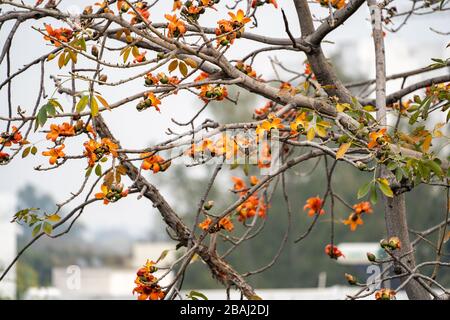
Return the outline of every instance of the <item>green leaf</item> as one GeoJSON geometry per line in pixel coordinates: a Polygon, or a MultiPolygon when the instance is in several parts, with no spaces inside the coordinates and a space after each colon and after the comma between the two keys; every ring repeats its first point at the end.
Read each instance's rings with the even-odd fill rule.
{"type": "Polygon", "coordinates": [[[43,230],[46,234],[50,235],[51,234],[53,230],[53,226],[48,222],[44,222],[43,225],[43,230]]]}
{"type": "Polygon", "coordinates": [[[374,206],[377,203],[378,199],[377,190],[375,184],[372,184],[370,190],[370,201],[374,206]]]}
{"type": "Polygon", "coordinates": [[[90,167],[86,170],[85,177],[91,176],[89,175],[92,173],[92,169],[94,168],[90,167]]]}
{"type": "Polygon", "coordinates": [[[401,181],[403,177],[403,173],[401,169],[402,168],[397,168],[395,172],[395,176],[397,181],[399,182],[401,181]]]}
{"type": "Polygon", "coordinates": [[[440,165],[434,160],[429,160],[424,163],[436,174],[436,175],[442,178],[444,175],[444,173],[440,165]]]}
{"type": "Polygon", "coordinates": [[[250,170],[249,165],[247,161],[243,166],[243,171],[246,176],[250,175],[249,174],[249,168],[250,170]]]}
{"type": "Polygon", "coordinates": [[[34,237],[40,232],[42,225],[40,222],[39,224],[38,224],[33,228],[32,232],[32,236],[34,237]]]}
{"type": "Polygon", "coordinates": [[[386,180],[388,179],[380,178],[376,180],[377,181],[380,191],[382,191],[385,196],[389,197],[393,197],[394,195],[392,190],[389,185],[389,182],[386,180]]]}
{"type": "Polygon", "coordinates": [[[188,298],[191,298],[193,300],[198,300],[198,298],[196,297],[198,297],[204,300],[208,300],[208,299],[203,293],[196,291],[192,290],[194,291],[192,291],[188,294],[188,298]]]}
{"type": "Polygon", "coordinates": [[[35,131],[41,126],[45,125],[46,122],[48,117],[47,114],[47,106],[49,104],[47,104],[43,106],[42,106],[38,113],[36,117],[36,120],[35,131]]]}
{"type": "Polygon", "coordinates": [[[76,106],[76,110],[79,114],[80,113],[84,110],[87,105],[89,101],[89,96],[85,95],[81,97],[76,106]]]}
{"type": "Polygon", "coordinates": [[[96,168],[95,166],[95,173],[97,176],[101,176],[102,174],[102,168],[100,164],[97,164],[96,168]]]}
{"type": "Polygon", "coordinates": [[[31,149],[31,153],[34,155],[36,155],[36,154],[38,150],[36,146],[33,146],[31,149]]]}
{"type": "Polygon", "coordinates": [[[49,104],[53,105],[56,109],[57,106],[63,113],[64,110],[61,104],[55,99],[49,99],[49,104]]]}
{"type": "Polygon", "coordinates": [[[47,117],[48,116],[55,116],[57,113],[55,106],[49,102],[46,106],[47,117]]]}
{"type": "Polygon", "coordinates": [[[360,199],[367,195],[373,182],[371,181],[361,186],[358,190],[357,194],[357,198],[360,199]]]}
{"type": "Polygon", "coordinates": [[[22,158],[24,158],[28,156],[31,150],[31,147],[28,147],[24,149],[22,153],[22,158]]]}
{"type": "Polygon", "coordinates": [[[391,171],[395,170],[397,167],[397,163],[395,162],[389,162],[388,166],[387,164],[387,169],[391,171]]]}

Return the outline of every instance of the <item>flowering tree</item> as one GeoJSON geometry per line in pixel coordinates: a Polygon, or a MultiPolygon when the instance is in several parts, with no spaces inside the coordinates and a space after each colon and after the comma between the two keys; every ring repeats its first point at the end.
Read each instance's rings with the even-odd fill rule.
{"type": "Polygon", "coordinates": [[[386,75],[384,42],[387,32],[395,32],[417,14],[433,14],[449,10],[448,1],[413,0],[408,11],[397,11],[395,1],[357,0],[284,1],[268,0],[174,0],[163,21],[154,21],[151,13],[168,7],[164,1],[141,1],[113,0],[94,3],[76,14],[59,9],[62,1],[49,0],[27,1],[1,0],[0,27],[12,22],[0,54],[0,62],[6,66],[7,75],[0,85],[7,98],[1,113],[0,163],[4,166],[29,156],[46,156],[49,165],[36,167],[37,171],[57,170],[77,160],[85,163],[85,172],[80,172],[82,186],[57,205],[56,212],[46,213],[34,208],[24,208],[14,215],[13,221],[29,225],[33,231],[33,237],[2,275],[1,280],[24,251],[41,237],[58,237],[68,232],[81,214],[94,202],[101,201],[106,205],[131,197],[144,198],[159,210],[171,237],[185,250],[168,271],[177,271],[174,280],[167,286],[161,286],[155,272],[161,259],[149,260],[137,273],[134,291],[140,299],[177,299],[191,259],[198,257],[206,263],[213,277],[228,289],[235,288],[248,299],[259,298],[246,279],[253,274],[264,272],[276,262],[289,235],[289,224],[279,251],[269,264],[255,271],[242,274],[226,262],[227,252],[217,252],[218,241],[228,241],[234,251],[243,242],[250,241],[268,219],[273,192],[281,187],[289,217],[293,211],[285,181],[291,169],[311,159],[322,160],[327,164],[323,195],[312,194],[303,208],[312,221],[296,242],[305,239],[322,216],[331,216],[331,235],[324,252],[333,260],[344,256],[335,244],[334,225],[342,224],[352,232],[359,228],[380,196],[385,205],[386,238],[379,243],[387,255],[382,258],[368,253],[370,263],[388,266],[376,283],[399,277],[400,287],[376,289],[347,274],[348,283],[362,287],[351,299],[358,299],[375,293],[376,299],[392,299],[403,288],[410,299],[449,299],[449,293],[437,280],[438,269],[450,266],[441,260],[449,219],[448,211],[441,224],[416,233],[417,239],[410,240],[405,194],[420,184],[441,186],[448,193],[445,127],[449,117],[450,98],[449,73],[405,86],[406,78],[448,68],[450,62],[436,57],[431,65],[397,74],[386,75]],[[359,9],[368,5],[375,53],[376,79],[344,85],[320,46],[327,35],[334,32],[359,9]],[[197,95],[201,108],[186,122],[174,119],[172,123],[182,131],[168,130],[169,139],[140,149],[130,149],[118,142],[104,115],[134,104],[136,108],[127,112],[164,112],[164,100],[173,95],[197,95]],[[195,224],[190,227],[146,176],[147,172],[162,175],[175,163],[182,163],[185,167],[204,166],[211,169],[209,181],[195,208],[195,224]],[[232,85],[267,100],[265,106],[255,109],[253,119],[242,119],[238,123],[198,122],[199,117],[212,102],[230,101],[239,105],[239,97],[231,97],[227,89],[232,85]],[[22,25],[33,21],[33,30],[49,48],[17,71],[11,70],[12,44],[22,25]],[[344,162],[358,170],[372,173],[372,179],[354,192],[362,202],[349,204],[332,185],[332,177],[338,162],[344,162]],[[11,94],[17,77],[30,71],[39,66],[40,82],[35,86],[38,93],[35,105],[25,108],[16,105],[11,94]],[[219,174],[224,167],[242,167],[246,177],[233,177],[228,208],[218,208],[208,196],[219,174]],[[277,78],[269,79],[257,73],[260,56],[271,51],[291,51],[298,55],[298,69],[290,70],[280,62],[272,62],[277,78]],[[257,20],[262,6],[278,15],[287,35],[281,39],[258,34],[258,25],[275,21],[257,20]],[[415,264],[415,245],[437,231],[440,239],[435,246],[436,259],[415,264]],[[132,82],[137,92],[120,91],[123,97],[118,101],[110,102],[106,88],[118,89],[132,82]],[[335,217],[335,202],[345,205],[352,212],[343,222],[335,217]],[[230,53],[242,41],[250,41],[257,47],[251,52],[230,53]],[[386,81],[404,79],[400,90],[386,94],[386,81]],[[50,76],[53,88],[46,85],[46,66],[56,64],[61,71],[50,76]],[[212,15],[221,17],[215,26],[201,26],[202,18],[212,15]],[[324,16],[316,17],[310,13],[310,6],[322,6],[324,16]],[[283,9],[295,9],[298,21],[289,21],[283,9]],[[288,71],[292,78],[279,77],[276,69],[288,71]],[[293,36],[296,23],[300,26],[301,37],[293,36]],[[434,266],[431,276],[422,270],[428,266],[434,266]],[[60,216],[61,209],[70,206],[70,212],[60,216]],[[69,146],[79,152],[71,154],[64,148],[69,146]]]}

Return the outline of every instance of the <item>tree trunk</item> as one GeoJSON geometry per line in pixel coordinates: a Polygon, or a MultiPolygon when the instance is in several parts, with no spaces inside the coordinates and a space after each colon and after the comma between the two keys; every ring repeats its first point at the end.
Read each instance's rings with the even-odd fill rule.
{"type": "MultiPolygon", "coordinates": [[[[414,255],[410,241],[408,231],[406,212],[405,195],[402,194],[396,195],[392,198],[385,197],[385,217],[387,232],[387,236],[391,237],[395,236],[399,238],[401,242],[401,249],[394,251],[395,256],[399,257],[402,256],[401,261],[406,264],[409,268],[413,269],[416,265],[414,255]],[[405,253],[410,252],[409,255],[405,253]]],[[[427,300],[431,299],[430,295],[416,279],[412,279],[405,287],[406,294],[410,300],[427,300]]],[[[395,271],[405,272],[401,266],[395,265],[393,266],[395,271]]],[[[405,277],[399,279],[402,282],[407,278],[405,277]]]]}

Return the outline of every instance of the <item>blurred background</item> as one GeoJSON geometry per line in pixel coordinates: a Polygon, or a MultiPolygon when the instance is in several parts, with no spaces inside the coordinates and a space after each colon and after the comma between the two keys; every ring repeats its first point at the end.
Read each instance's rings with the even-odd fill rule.
{"type": "MultiPolygon", "coordinates": [[[[134,194],[106,207],[98,202],[88,207],[69,233],[56,239],[42,237],[23,255],[5,280],[0,283],[0,297],[12,299],[131,299],[136,269],[148,259],[156,260],[165,249],[170,251],[163,263],[173,262],[180,253],[168,236],[158,212],[144,199],[138,201],[134,194]]],[[[277,263],[264,272],[247,278],[263,299],[341,299],[356,290],[347,286],[343,273],[352,273],[362,282],[379,271],[367,267],[366,251],[377,252],[379,240],[384,237],[384,218],[381,205],[374,207],[374,213],[366,218],[363,226],[352,232],[340,222],[348,216],[348,208],[336,206],[335,241],[347,257],[336,262],[324,254],[324,246],[330,242],[331,220],[325,215],[308,237],[297,245],[293,241],[308,228],[310,220],[302,209],[307,198],[324,193],[324,164],[310,161],[291,170],[287,182],[294,214],[288,242],[277,263]]],[[[63,201],[79,188],[84,178],[85,161],[72,161],[57,170],[38,172],[32,169],[48,160],[39,154],[50,145],[43,134],[34,134],[28,139],[39,147],[38,156],[23,159],[17,158],[7,166],[0,166],[0,270],[5,267],[31,238],[31,229],[10,222],[15,212],[23,208],[37,207],[50,214],[55,211],[55,204],[63,201]]],[[[112,131],[126,148],[141,148],[166,139],[165,129],[170,128],[177,132],[183,131],[170,120],[187,121],[203,106],[196,96],[181,92],[162,101],[161,112],[137,112],[134,102],[104,115],[112,131]]],[[[386,54],[388,75],[432,64],[431,58],[447,59],[449,38],[430,29],[448,32],[449,13],[414,16],[399,32],[386,34],[386,54]]],[[[343,26],[326,38],[323,48],[344,83],[374,78],[374,58],[368,9],[364,5],[343,26]]],[[[276,191],[263,229],[255,238],[244,243],[227,257],[230,264],[243,273],[255,270],[268,264],[277,252],[287,227],[287,214],[282,195],[276,191]]],[[[145,173],[150,181],[158,186],[178,213],[191,225],[199,197],[203,193],[213,168],[209,165],[190,168],[175,162],[166,173],[156,175],[145,173]]],[[[446,192],[441,188],[420,186],[406,196],[411,230],[423,230],[442,221],[445,213],[446,192]]],[[[230,98],[239,97],[238,103],[211,103],[196,124],[208,118],[224,123],[251,119],[253,110],[264,105],[265,100],[234,87],[229,87],[230,98]]],[[[11,69],[15,70],[51,49],[31,26],[42,28],[44,22],[60,27],[61,22],[49,20],[35,20],[22,25],[12,44],[11,69]]],[[[182,289],[201,291],[210,298],[225,298],[225,289],[211,277],[208,269],[199,259],[190,264],[182,289]]],[[[258,55],[252,67],[265,79],[276,78],[269,59],[281,61],[287,68],[303,72],[305,56],[301,53],[279,51],[258,55]]],[[[30,111],[38,94],[36,84],[40,76],[36,65],[13,81],[13,105],[30,111]]],[[[350,203],[357,203],[356,190],[371,178],[339,163],[332,183],[337,192],[350,203]]],[[[221,172],[210,196],[219,210],[237,199],[230,191],[232,187],[231,176],[245,177],[242,168],[231,169],[227,167],[221,172]]],[[[275,37],[286,37],[280,11],[266,4],[258,13],[259,27],[248,31],[275,37]]],[[[98,87],[102,94],[111,103],[144,90],[142,78],[118,88],[98,87]]],[[[255,43],[239,38],[229,51],[229,59],[238,59],[258,47],[255,43]]],[[[67,75],[67,69],[58,70],[56,61],[47,62],[45,78],[47,94],[52,95],[53,85],[49,75],[67,75]]],[[[280,0],[279,5],[287,12],[293,34],[300,35],[292,2],[280,0]]],[[[172,1],[163,1],[151,10],[151,21],[163,22],[163,14],[171,10],[172,1]]],[[[419,261],[433,258],[435,238],[430,237],[431,243],[424,242],[418,247],[417,256],[419,261]]],[[[73,13],[79,12],[92,1],[63,1],[60,8],[73,13]]],[[[200,20],[201,25],[214,26],[218,19],[225,17],[227,9],[205,15],[200,20]]],[[[67,153],[81,154],[83,141],[75,138],[66,143],[67,153]]],[[[110,82],[125,78],[131,71],[105,70],[110,82]]],[[[409,78],[405,84],[450,71],[441,70],[409,78]]],[[[0,28],[0,44],[5,41],[13,22],[8,22],[0,28]]],[[[315,17],[325,17],[328,11],[313,3],[311,7],[315,17]]],[[[6,115],[6,91],[4,87],[0,92],[1,115],[6,115]]],[[[442,269],[438,277],[446,287],[450,287],[450,274],[442,269]]],[[[409,7],[410,1],[393,1],[399,12],[409,7]]],[[[388,93],[400,89],[401,82],[393,81],[388,85],[388,93]]],[[[118,61],[118,51],[106,54],[105,60],[118,61]]],[[[58,100],[69,108],[72,100],[56,94],[58,100]]],[[[292,76],[279,68],[277,73],[285,80],[292,76]]],[[[0,68],[1,79],[5,79],[6,68],[4,63],[0,68]]],[[[221,243],[218,250],[225,252],[227,243],[221,243]]],[[[6,124],[0,121],[0,131],[4,131],[6,124]]],[[[118,48],[119,44],[111,41],[110,46],[118,48]]],[[[257,169],[251,168],[251,174],[258,174],[257,169]]],[[[237,233],[242,229],[236,220],[237,233]]],[[[450,252],[448,241],[444,252],[450,252]]],[[[80,65],[89,63],[80,58],[80,65]]],[[[163,279],[169,281],[172,274],[163,279]]]]}

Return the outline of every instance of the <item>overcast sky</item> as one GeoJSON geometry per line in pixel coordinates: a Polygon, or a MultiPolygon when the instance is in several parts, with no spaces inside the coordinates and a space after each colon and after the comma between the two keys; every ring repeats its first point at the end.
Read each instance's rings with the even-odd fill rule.
{"type": "MultiPolygon", "coordinates": [[[[448,32],[449,13],[443,13],[435,15],[413,17],[399,33],[386,35],[386,47],[387,69],[389,74],[400,72],[430,64],[430,58],[447,58],[450,50],[445,48],[449,41],[448,37],[430,31],[430,27],[441,31],[448,32]]],[[[113,132],[123,145],[130,149],[147,146],[150,141],[158,141],[167,137],[164,132],[168,126],[176,129],[170,120],[172,117],[182,121],[190,118],[203,104],[198,98],[181,93],[163,100],[160,114],[153,111],[138,113],[133,103],[105,115],[113,132]]],[[[0,166],[0,210],[4,211],[6,206],[3,200],[9,195],[13,195],[27,184],[33,184],[43,192],[51,194],[59,203],[80,187],[84,175],[85,161],[72,161],[58,170],[43,172],[37,172],[32,168],[39,164],[47,164],[47,158],[39,155],[24,160],[17,158],[9,166],[0,166]]],[[[372,78],[374,74],[373,49],[370,26],[368,20],[369,12],[364,4],[343,26],[327,37],[328,43],[323,45],[327,56],[339,51],[344,59],[344,68],[348,74],[357,73],[372,78]]],[[[152,223],[152,215],[156,214],[146,200],[135,201],[135,195],[108,206],[99,203],[91,206],[86,210],[81,220],[90,230],[99,230],[111,228],[122,228],[134,233],[146,230],[152,223]]],[[[14,39],[12,53],[12,69],[15,70],[49,50],[41,36],[30,27],[43,27],[44,20],[24,24],[14,39]]],[[[28,110],[33,106],[37,95],[39,70],[36,66],[14,81],[13,97],[14,109],[19,105],[28,110]]],[[[259,28],[250,31],[255,33],[276,37],[286,37],[280,10],[276,10],[271,6],[264,6],[258,13],[259,28]]],[[[268,78],[274,77],[267,56],[275,56],[292,68],[300,68],[305,56],[300,53],[273,52],[266,55],[262,55],[255,65],[257,72],[268,78]]],[[[142,78],[118,89],[98,88],[111,104],[129,95],[143,91],[142,78]]],[[[286,10],[292,33],[299,36],[299,29],[292,1],[278,0],[280,7],[286,10]]],[[[231,57],[245,56],[256,44],[244,40],[237,40],[230,51],[231,57]]],[[[162,15],[171,8],[172,1],[165,0],[151,11],[151,21],[163,22],[162,15]]],[[[49,78],[49,74],[64,74],[68,69],[58,70],[56,61],[47,62],[46,76],[47,94],[51,94],[53,89],[52,83],[49,78]]],[[[202,25],[215,26],[215,21],[227,17],[224,10],[212,12],[199,20],[202,25]]],[[[93,1],[69,1],[63,0],[61,8],[69,8],[74,13],[93,1]]],[[[69,139],[66,143],[66,150],[73,154],[81,154],[83,140],[69,139]]],[[[30,136],[30,141],[36,143],[41,151],[50,145],[43,133],[30,136]]],[[[5,87],[0,93],[1,105],[0,114],[7,115],[5,87]]],[[[123,78],[126,72],[112,72],[108,74],[110,82],[123,78]]],[[[0,30],[0,42],[4,44],[11,22],[0,30]]],[[[328,12],[313,4],[312,11],[318,16],[323,16],[328,12]]],[[[71,102],[64,97],[58,98],[68,109],[71,102]]],[[[0,81],[5,80],[6,68],[2,64],[0,81]]],[[[400,84],[394,83],[388,87],[388,91],[396,90],[400,84]]],[[[118,53],[105,57],[113,61],[117,61],[118,53]]],[[[399,9],[410,1],[402,0],[393,3],[400,3],[399,9]]],[[[169,195],[170,202],[176,201],[176,195],[169,195]]],[[[0,122],[0,131],[4,130],[5,124],[0,122]]],[[[59,22],[51,21],[56,27],[61,26],[59,22]]],[[[111,43],[112,47],[118,47],[116,43],[111,43]]],[[[27,4],[36,0],[26,0],[27,4]]],[[[238,106],[256,108],[256,106],[238,106]]],[[[153,53],[147,55],[152,58],[153,53]]]]}

